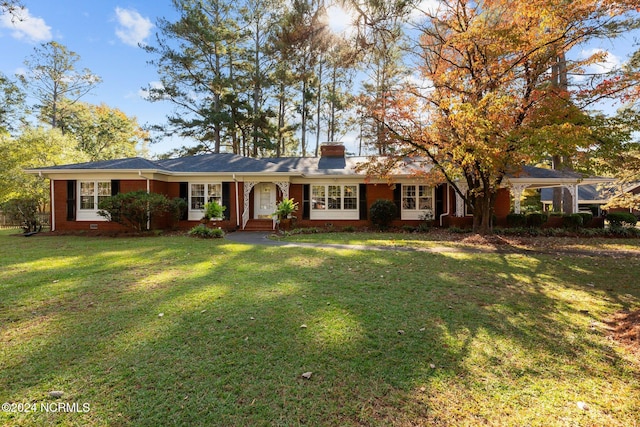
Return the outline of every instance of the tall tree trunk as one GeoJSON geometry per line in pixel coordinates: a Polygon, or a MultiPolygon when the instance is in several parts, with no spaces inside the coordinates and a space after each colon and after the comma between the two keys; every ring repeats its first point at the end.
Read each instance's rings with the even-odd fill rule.
{"type": "Polygon", "coordinates": [[[321,123],[321,112],[322,90],[322,83],[323,61],[321,60],[319,61],[318,82],[317,107],[316,118],[316,136],[315,157],[318,157],[320,141],[320,137],[321,131],[320,133],[321,123]]]}
{"type": "MultiPolygon", "coordinates": [[[[562,51],[558,56],[555,63],[552,67],[552,85],[557,88],[559,93],[565,95],[568,90],[568,80],[565,54],[562,51]]],[[[552,207],[555,212],[573,213],[573,202],[572,197],[568,190],[561,187],[554,187],[553,192],[552,207]]],[[[552,166],[554,170],[569,171],[573,170],[569,156],[554,155],[552,158],[552,166]]]]}
{"type": "Polygon", "coordinates": [[[278,117],[278,140],[276,150],[276,157],[281,157],[285,152],[285,138],[284,134],[286,105],[286,99],[285,101],[286,93],[286,88],[283,80],[280,84],[279,102],[278,117]]]}
{"type": "Polygon", "coordinates": [[[336,125],[335,121],[336,105],[335,98],[336,100],[336,90],[337,70],[337,66],[334,64],[332,73],[331,92],[331,100],[330,119],[328,129],[328,141],[333,142],[335,141],[335,131],[336,125]]]}
{"type": "Polygon", "coordinates": [[[307,107],[306,108],[307,102],[306,96],[307,88],[307,82],[306,77],[303,80],[302,91],[301,124],[301,143],[302,157],[306,157],[306,123],[307,115],[306,111],[307,107]]]}

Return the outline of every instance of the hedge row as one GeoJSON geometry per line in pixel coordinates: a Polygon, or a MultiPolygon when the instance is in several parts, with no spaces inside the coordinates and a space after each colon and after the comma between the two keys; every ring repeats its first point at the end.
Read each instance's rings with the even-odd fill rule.
{"type": "MultiPolygon", "coordinates": [[[[539,213],[520,214],[516,213],[511,213],[507,215],[507,227],[512,228],[522,228],[526,227],[533,228],[540,228],[547,222],[549,217],[547,214],[539,213]]],[[[571,229],[575,230],[582,227],[586,226],[591,223],[593,216],[591,213],[587,213],[581,212],[581,213],[561,215],[563,228],[571,229]]]]}

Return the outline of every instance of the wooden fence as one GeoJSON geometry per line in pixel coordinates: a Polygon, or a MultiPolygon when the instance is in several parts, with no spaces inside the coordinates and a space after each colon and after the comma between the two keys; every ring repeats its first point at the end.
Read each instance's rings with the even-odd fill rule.
{"type": "MultiPolygon", "coordinates": [[[[8,229],[21,228],[22,224],[18,221],[13,221],[0,210],[0,229],[8,229]]],[[[38,214],[40,222],[43,226],[49,226],[49,222],[50,216],[49,212],[42,212],[38,214]]]]}

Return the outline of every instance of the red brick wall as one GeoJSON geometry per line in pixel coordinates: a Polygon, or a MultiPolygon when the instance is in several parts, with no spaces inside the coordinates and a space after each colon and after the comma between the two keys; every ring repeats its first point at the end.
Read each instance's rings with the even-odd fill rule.
{"type": "Polygon", "coordinates": [[[302,218],[303,205],[304,199],[303,184],[291,184],[289,190],[289,198],[293,198],[294,202],[298,203],[298,209],[292,215],[300,219],[302,218]]]}
{"type": "MultiPolygon", "coordinates": [[[[127,230],[122,225],[105,221],[67,221],[67,180],[54,180],[55,222],[56,231],[96,231],[96,229],[92,230],[91,225],[97,226],[97,231],[114,231],[127,230]]],[[[146,190],[146,180],[120,180],[120,192],[127,192],[141,190],[146,190]]]]}
{"type": "MultiPolygon", "coordinates": [[[[122,231],[128,229],[120,224],[103,221],[92,220],[72,221],[67,221],[67,180],[53,180],[54,189],[55,211],[54,209],[56,227],[56,231],[96,231],[90,227],[93,223],[97,227],[97,231],[122,231]]],[[[167,183],[153,180],[149,183],[151,192],[157,192],[172,197],[179,197],[179,183],[167,183]]],[[[129,192],[143,190],[147,190],[147,183],[145,179],[139,180],[120,180],[120,192],[124,193],[129,192]]],[[[167,218],[161,218],[154,222],[154,226],[159,227],[168,226],[169,222],[167,218]]]]}
{"type": "Polygon", "coordinates": [[[375,201],[379,199],[385,199],[393,201],[394,199],[393,188],[387,184],[367,184],[367,208],[370,208],[375,201]]]}
{"type": "MultiPolygon", "coordinates": [[[[53,182],[54,188],[56,229],[61,231],[70,230],[90,230],[91,224],[97,224],[99,231],[105,231],[124,230],[125,228],[118,224],[101,221],[67,221],[66,204],[67,192],[67,180],[58,180],[53,182]]],[[[316,221],[302,220],[303,196],[303,184],[291,184],[288,196],[299,203],[299,209],[295,214],[298,226],[313,226],[324,227],[329,221],[337,228],[348,226],[365,227],[372,225],[369,220],[329,220],[316,221]]],[[[230,220],[221,222],[217,225],[228,230],[235,229],[237,220],[242,221],[242,211],[244,207],[243,194],[244,183],[238,183],[239,219],[236,213],[236,198],[235,183],[231,181],[229,195],[229,210],[230,220]]],[[[367,184],[367,209],[378,199],[393,200],[393,188],[386,183],[379,184],[367,184]]],[[[149,184],[152,192],[163,194],[170,198],[179,197],[180,193],[180,182],[165,182],[152,180],[149,184]]],[[[495,211],[499,221],[510,212],[510,194],[507,188],[499,191],[496,202],[495,211]]],[[[455,192],[450,188],[448,201],[450,217],[445,217],[444,225],[465,225],[470,219],[452,220],[455,210],[455,192]]],[[[146,180],[120,180],[120,192],[126,192],[141,190],[146,190],[146,180]]],[[[198,221],[180,221],[173,226],[182,229],[188,229],[198,224],[198,221]]],[[[154,221],[154,227],[161,228],[170,227],[171,221],[167,218],[162,218],[154,221]]],[[[404,224],[418,225],[419,221],[394,221],[393,225],[400,226],[404,224]]],[[[250,200],[250,213],[252,210],[252,200],[250,200]]],[[[283,197],[279,193],[278,201],[283,197]]],[[[439,218],[435,218],[437,224],[439,224],[439,218]]]]}
{"type": "Polygon", "coordinates": [[[495,205],[494,212],[496,217],[500,218],[505,217],[510,213],[511,209],[511,197],[509,189],[505,188],[498,189],[495,205]]]}

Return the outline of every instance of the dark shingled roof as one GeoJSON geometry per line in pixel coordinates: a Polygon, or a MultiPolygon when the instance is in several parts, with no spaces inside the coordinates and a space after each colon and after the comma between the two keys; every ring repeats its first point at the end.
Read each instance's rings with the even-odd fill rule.
{"type": "MultiPolygon", "coordinates": [[[[139,157],[130,158],[110,160],[64,165],[46,167],[46,169],[55,170],[79,170],[83,169],[100,170],[102,169],[107,170],[141,170],[156,169],[154,170],[164,169],[157,164],[158,163],[139,157]]],[[[43,168],[35,168],[39,170],[43,168]]]]}
{"type": "Polygon", "coordinates": [[[533,178],[558,179],[567,178],[572,179],[581,178],[585,177],[581,174],[573,171],[565,171],[541,168],[532,166],[523,166],[520,172],[513,173],[509,174],[510,177],[517,178],[533,178]]]}
{"type": "Polygon", "coordinates": [[[295,171],[307,175],[352,175],[357,174],[355,169],[358,164],[367,159],[363,157],[307,157],[293,157],[289,158],[272,158],[267,160],[274,163],[284,170],[295,171]]]}
{"type": "Polygon", "coordinates": [[[228,153],[222,153],[220,154],[210,154],[184,157],[175,159],[161,160],[156,162],[161,168],[175,172],[215,172],[238,173],[249,173],[290,172],[285,168],[280,168],[266,159],[255,159],[228,153]]]}
{"type": "MultiPolygon", "coordinates": [[[[308,176],[342,176],[365,175],[365,172],[356,172],[358,164],[371,161],[370,157],[301,157],[256,159],[228,153],[219,153],[153,161],[139,157],[73,164],[30,169],[34,171],[53,170],[151,170],[170,173],[238,173],[242,174],[263,173],[279,173],[302,174],[308,176]]],[[[561,171],[528,166],[523,166],[518,173],[508,174],[513,178],[552,179],[569,179],[584,178],[581,174],[570,171],[561,171]]],[[[407,159],[400,163],[392,173],[398,175],[410,175],[420,171],[426,171],[430,169],[429,164],[423,159],[407,159]]]]}

